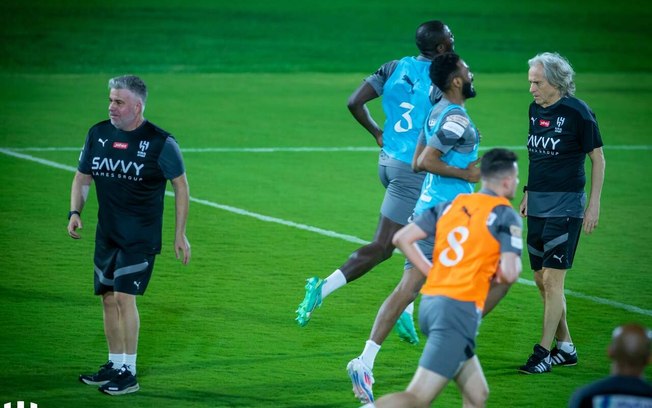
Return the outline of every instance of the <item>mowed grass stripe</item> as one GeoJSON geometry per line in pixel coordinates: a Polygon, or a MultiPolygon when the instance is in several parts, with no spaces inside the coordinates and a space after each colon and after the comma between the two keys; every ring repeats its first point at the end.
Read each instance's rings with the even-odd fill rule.
{"type": "MultiPolygon", "coordinates": [[[[233,213],[254,218],[264,222],[274,223],[311,232],[325,236],[340,239],[349,242],[359,244],[366,244],[370,242],[357,237],[291,221],[286,220],[257,213],[231,206],[217,203],[207,200],[192,197],[189,199],[193,202],[233,213]]],[[[652,317],[652,310],[650,310],[612,300],[584,294],[580,292],[566,289],[565,294],[594,302],[625,310],[634,313],[652,317]]],[[[35,162],[44,165],[73,172],[77,170],[73,167],[69,166],[33,156],[14,152],[7,149],[0,149],[0,152],[14,157],[35,162]]],[[[534,286],[535,282],[523,278],[519,278],[518,283],[534,286]]],[[[174,193],[167,191],[166,195],[170,197],[174,197],[174,193]]]]}

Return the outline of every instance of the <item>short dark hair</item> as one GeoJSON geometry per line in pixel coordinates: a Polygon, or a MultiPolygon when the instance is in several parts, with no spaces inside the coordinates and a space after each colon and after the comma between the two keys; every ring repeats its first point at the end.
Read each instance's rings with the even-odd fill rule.
{"type": "Polygon", "coordinates": [[[459,68],[458,64],[461,59],[459,55],[453,52],[436,55],[430,66],[429,75],[432,83],[442,91],[447,91],[451,85],[452,79],[459,68]]]}
{"type": "Polygon", "coordinates": [[[431,58],[437,55],[437,46],[444,43],[448,37],[446,26],[442,21],[437,20],[433,20],[422,23],[417,29],[415,37],[417,49],[425,56],[431,58]]]}
{"type": "Polygon", "coordinates": [[[493,148],[483,155],[480,166],[481,177],[486,179],[493,178],[499,178],[505,176],[514,172],[514,165],[518,159],[516,153],[510,150],[502,148],[493,148]]]}

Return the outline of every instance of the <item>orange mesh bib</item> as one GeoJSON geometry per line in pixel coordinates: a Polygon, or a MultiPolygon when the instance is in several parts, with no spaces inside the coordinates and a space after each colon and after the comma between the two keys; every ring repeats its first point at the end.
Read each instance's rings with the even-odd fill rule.
{"type": "Polygon", "coordinates": [[[488,225],[494,222],[492,211],[496,206],[503,205],[511,206],[507,198],[481,194],[460,194],[437,222],[433,255],[433,266],[420,293],[428,295],[442,295],[461,301],[473,301],[479,309],[483,308],[488,292],[491,278],[496,272],[500,257],[500,244],[489,230],[488,225]]]}

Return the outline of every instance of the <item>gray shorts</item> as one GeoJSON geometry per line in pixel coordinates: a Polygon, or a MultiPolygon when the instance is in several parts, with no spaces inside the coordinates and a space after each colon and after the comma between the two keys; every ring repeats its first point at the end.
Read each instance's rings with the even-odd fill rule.
{"type": "MultiPolygon", "coordinates": [[[[425,239],[417,241],[417,244],[428,260],[432,261],[432,257],[434,249],[434,235],[425,239]]],[[[406,258],[404,266],[404,271],[412,268],[415,266],[406,258]]]]}
{"type": "Polygon", "coordinates": [[[426,172],[415,173],[412,169],[410,165],[395,159],[391,158],[381,151],[379,159],[378,171],[380,180],[386,190],[380,211],[383,216],[398,224],[405,225],[412,214],[417,201],[420,195],[421,189],[426,172]]]}
{"type": "Polygon", "coordinates": [[[443,296],[430,296],[424,295],[419,306],[419,325],[421,330],[428,338],[419,362],[420,366],[450,379],[454,378],[464,363],[475,355],[475,341],[481,320],[482,312],[477,309],[474,302],[462,302],[443,296]]]}

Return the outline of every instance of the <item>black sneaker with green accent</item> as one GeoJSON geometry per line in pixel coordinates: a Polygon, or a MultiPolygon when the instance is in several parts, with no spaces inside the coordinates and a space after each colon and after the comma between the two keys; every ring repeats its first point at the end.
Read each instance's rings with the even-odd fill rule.
{"type": "Polygon", "coordinates": [[[103,385],[107,383],[114,377],[118,374],[118,370],[113,368],[113,364],[111,361],[107,361],[104,365],[100,366],[100,370],[96,373],[92,374],[83,374],[79,376],[79,380],[83,383],[90,385],[94,385],[99,386],[103,385]]]}
{"type": "Polygon", "coordinates": [[[551,350],[551,361],[553,366],[575,366],[578,362],[578,358],[577,353],[574,347],[572,352],[568,353],[556,347],[551,350]]]}
{"type": "Polygon", "coordinates": [[[121,395],[138,391],[139,389],[139,385],[135,376],[128,370],[125,364],[118,372],[118,374],[105,384],[99,387],[99,391],[109,395],[121,395]]]}

